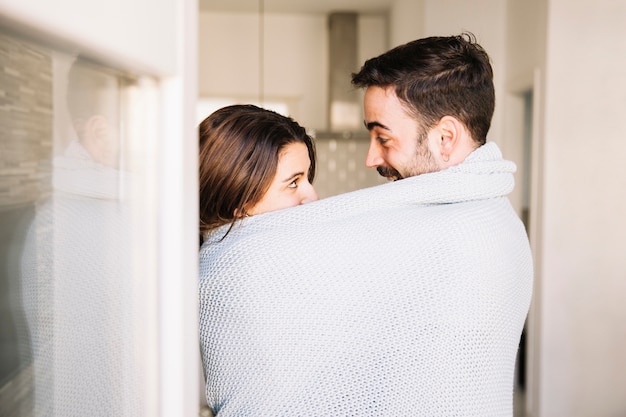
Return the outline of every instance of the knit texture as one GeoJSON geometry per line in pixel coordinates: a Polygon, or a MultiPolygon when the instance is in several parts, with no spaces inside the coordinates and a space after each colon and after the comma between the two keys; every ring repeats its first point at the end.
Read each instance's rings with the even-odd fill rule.
{"type": "Polygon", "coordinates": [[[145,322],[135,295],[140,289],[135,274],[131,204],[122,198],[120,186],[130,184],[124,173],[103,166],[88,158],[86,151],[75,141],[63,156],[53,159],[53,194],[37,204],[36,215],[29,228],[21,258],[21,293],[30,336],[33,378],[32,395],[34,417],[132,417],[144,415],[146,396],[142,358],[137,354],[148,341],[141,340],[140,326],[145,322]]]}
{"type": "Polygon", "coordinates": [[[459,166],[349,193],[301,206],[251,217],[236,225],[223,240],[227,226],[210,234],[200,250],[200,337],[208,403],[219,416],[511,416],[515,358],[532,291],[532,261],[525,229],[505,196],[513,189],[514,163],[503,160],[497,145],[489,143],[476,150],[459,166]]]}

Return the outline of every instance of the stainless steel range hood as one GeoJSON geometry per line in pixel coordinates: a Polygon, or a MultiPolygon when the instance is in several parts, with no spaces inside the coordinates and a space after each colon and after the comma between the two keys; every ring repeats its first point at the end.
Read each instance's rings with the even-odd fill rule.
{"type": "Polygon", "coordinates": [[[315,137],[322,138],[326,137],[339,138],[367,137],[367,132],[363,129],[362,118],[362,108],[361,97],[358,90],[351,85],[351,74],[359,69],[359,65],[357,61],[358,43],[358,14],[353,12],[335,12],[328,15],[329,45],[329,71],[328,112],[328,127],[326,131],[317,132],[315,137]]]}

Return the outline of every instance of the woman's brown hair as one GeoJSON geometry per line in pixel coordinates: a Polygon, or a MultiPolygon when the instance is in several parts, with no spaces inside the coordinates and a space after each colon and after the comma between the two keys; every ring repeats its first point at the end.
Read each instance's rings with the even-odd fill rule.
{"type": "Polygon", "coordinates": [[[313,141],[304,128],[292,119],[272,111],[252,105],[233,105],[219,109],[206,118],[199,126],[199,229],[201,238],[209,231],[226,224],[232,224],[258,202],[266,193],[276,173],[281,150],[290,143],[304,143],[307,147],[311,164],[308,174],[309,182],[313,181],[315,174],[315,149],[313,141]]]}

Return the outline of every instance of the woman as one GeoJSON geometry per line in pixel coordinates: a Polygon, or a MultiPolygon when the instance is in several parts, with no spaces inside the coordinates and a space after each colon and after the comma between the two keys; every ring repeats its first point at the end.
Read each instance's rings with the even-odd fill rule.
{"type": "Polygon", "coordinates": [[[300,125],[292,119],[269,110],[252,105],[233,105],[219,109],[206,118],[199,126],[199,175],[200,231],[201,243],[210,232],[228,224],[220,238],[225,237],[237,221],[243,218],[290,207],[317,200],[317,195],[312,185],[315,173],[315,149],[312,139],[300,125]]]}
{"type": "Polygon", "coordinates": [[[312,185],[315,174],[315,149],[312,139],[297,122],[278,113],[251,105],[233,105],[219,109],[206,118],[199,126],[199,172],[200,244],[207,240],[205,246],[200,252],[200,280],[212,278],[201,272],[213,261],[213,256],[206,253],[209,247],[225,238],[237,222],[245,218],[298,205],[317,200],[318,196],[312,185]]]}

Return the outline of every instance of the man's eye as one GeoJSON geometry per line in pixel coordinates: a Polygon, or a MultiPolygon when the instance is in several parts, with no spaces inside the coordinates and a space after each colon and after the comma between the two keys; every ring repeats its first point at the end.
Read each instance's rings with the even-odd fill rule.
{"type": "Polygon", "coordinates": [[[383,145],[389,140],[386,138],[380,137],[376,137],[377,142],[382,145],[383,145]]]}

